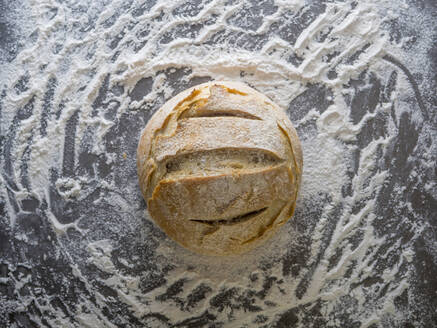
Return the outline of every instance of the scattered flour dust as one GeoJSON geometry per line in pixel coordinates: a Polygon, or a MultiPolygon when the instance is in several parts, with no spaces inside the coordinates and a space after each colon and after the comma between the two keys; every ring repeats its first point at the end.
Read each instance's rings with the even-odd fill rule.
{"type": "Polygon", "coordinates": [[[76,198],[80,195],[81,191],[81,186],[80,182],[71,178],[59,178],[55,183],[55,185],[59,194],[63,196],[65,199],[72,198],[76,198]]]}
{"type": "MultiPolygon", "coordinates": [[[[328,327],[357,327],[396,326],[405,323],[409,314],[398,309],[395,302],[410,288],[413,239],[402,242],[389,240],[376,230],[381,219],[378,210],[378,195],[391,177],[390,167],[381,165],[382,159],[397,133],[401,115],[412,111],[407,98],[414,96],[406,74],[382,59],[388,54],[404,59],[406,39],[394,40],[385,24],[400,15],[406,3],[399,6],[377,1],[310,3],[303,1],[263,1],[258,4],[240,1],[116,1],[63,3],[53,0],[31,2],[15,20],[32,19],[33,24],[23,24],[19,33],[33,37],[12,59],[3,62],[1,79],[6,91],[1,99],[1,129],[5,132],[4,155],[9,159],[2,167],[2,196],[4,200],[8,230],[24,234],[18,214],[35,210],[55,233],[52,242],[56,253],[66,257],[69,275],[58,272],[61,283],[73,284],[78,293],[61,300],[63,307],[48,301],[52,296],[47,293],[17,294],[27,281],[12,277],[0,278],[0,285],[13,280],[18,300],[0,306],[7,312],[18,303],[24,309],[34,303],[49,325],[60,327],[116,327],[130,323],[134,326],[159,327],[200,325],[214,322],[220,327],[285,327],[288,322],[307,328],[314,319],[328,327]],[[213,258],[196,255],[178,246],[159,231],[148,216],[138,188],[135,172],[135,149],[141,129],[153,111],[182,89],[211,79],[244,81],[265,94],[286,109],[301,138],[304,155],[303,184],[294,218],[267,244],[241,257],[213,258]],[[364,132],[381,121],[382,133],[364,132]]],[[[44,323],[34,310],[29,318],[39,324],[44,323]]],[[[423,57],[416,56],[414,65],[427,66],[423,57]]],[[[412,235],[419,236],[424,226],[417,223],[412,235]]],[[[428,183],[428,190],[436,190],[435,183],[428,183]]],[[[17,266],[12,261],[4,263],[11,268],[17,266]]]]}

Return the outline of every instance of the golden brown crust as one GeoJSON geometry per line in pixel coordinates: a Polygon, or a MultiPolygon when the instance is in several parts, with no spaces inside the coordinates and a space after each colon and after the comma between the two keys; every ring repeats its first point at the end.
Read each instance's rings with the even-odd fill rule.
{"type": "Polygon", "coordinates": [[[145,127],[138,146],[137,163],[140,186],[152,217],[167,234],[182,245],[196,252],[211,255],[221,255],[238,254],[249,250],[265,241],[283,224],[290,218],[293,213],[301,178],[303,162],[301,146],[296,132],[284,111],[262,94],[240,82],[215,81],[202,84],[186,90],[171,99],[156,112],[145,127]]]}

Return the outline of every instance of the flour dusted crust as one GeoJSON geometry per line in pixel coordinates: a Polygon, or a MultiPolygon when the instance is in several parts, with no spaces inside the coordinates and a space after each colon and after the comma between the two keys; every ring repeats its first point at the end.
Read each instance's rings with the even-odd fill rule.
{"type": "Polygon", "coordinates": [[[298,190],[300,185],[303,161],[301,147],[297,134],[285,112],[264,95],[242,83],[225,81],[215,81],[198,85],[182,92],[170,100],[154,114],[144,129],[138,146],[137,163],[140,187],[148,206],[149,213],[158,225],[173,239],[190,250],[207,255],[227,255],[243,253],[259,245],[267,239],[293,215],[298,190]]]}

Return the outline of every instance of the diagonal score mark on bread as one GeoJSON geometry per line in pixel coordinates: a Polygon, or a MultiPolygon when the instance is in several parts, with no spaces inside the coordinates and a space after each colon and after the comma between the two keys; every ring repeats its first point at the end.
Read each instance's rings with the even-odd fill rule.
{"type": "Polygon", "coordinates": [[[202,100],[192,103],[185,109],[181,113],[177,119],[182,119],[200,117],[224,117],[228,116],[256,120],[262,120],[258,115],[260,114],[257,108],[257,104],[252,101],[241,102],[241,99],[247,98],[247,94],[219,85],[213,85],[210,89],[210,94],[207,100],[202,100]],[[230,97],[225,97],[227,93],[230,97]]]}
{"type": "Polygon", "coordinates": [[[251,219],[258,215],[263,213],[264,212],[268,209],[268,207],[264,207],[264,208],[246,213],[243,214],[229,219],[224,219],[211,221],[209,220],[198,220],[190,219],[190,221],[192,221],[210,225],[219,225],[223,224],[230,225],[237,224],[251,219]]]}
{"type": "Polygon", "coordinates": [[[273,154],[262,150],[250,149],[243,149],[222,148],[216,149],[193,152],[167,157],[161,161],[161,165],[165,165],[165,171],[161,179],[174,179],[191,176],[191,177],[210,175],[234,174],[246,171],[252,171],[261,169],[267,165],[274,166],[278,165],[284,162],[273,154]]]}
{"type": "Polygon", "coordinates": [[[243,84],[234,82],[210,82],[188,89],[170,100],[152,117],[143,133],[139,144],[137,161],[141,188],[151,216],[168,235],[187,248],[203,254],[218,255],[236,254],[249,250],[271,236],[276,229],[290,218],[293,213],[302,169],[302,155],[296,132],[283,111],[266,97],[243,84]]]}

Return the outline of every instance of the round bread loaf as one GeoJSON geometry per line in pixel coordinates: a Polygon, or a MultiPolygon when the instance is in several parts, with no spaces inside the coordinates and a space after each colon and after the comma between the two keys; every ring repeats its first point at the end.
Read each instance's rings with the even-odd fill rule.
{"type": "Polygon", "coordinates": [[[259,245],[267,239],[293,215],[302,172],[302,152],[297,134],[285,112],[264,95],[242,83],[223,81],[215,81],[198,85],[182,92],[163,105],[152,117],[142,133],[137,152],[137,162],[140,187],[152,218],[170,237],[185,247],[195,252],[210,255],[227,255],[243,253],[259,245]]]}

